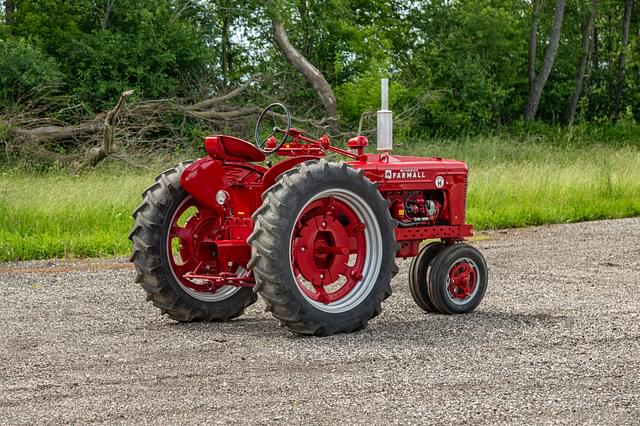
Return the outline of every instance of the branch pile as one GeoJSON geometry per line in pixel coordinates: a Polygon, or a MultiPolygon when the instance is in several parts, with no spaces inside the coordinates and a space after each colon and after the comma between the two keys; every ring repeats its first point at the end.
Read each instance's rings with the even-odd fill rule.
{"type": "MultiPolygon", "coordinates": [[[[111,110],[80,119],[66,119],[40,118],[44,116],[60,116],[60,108],[55,113],[34,107],[27,113],[0,118],[0,143],[4,143],[5,157],[18,156],[28,159],[35,164],[57,163],[77,171],[94,166],[106,158],[112,157],[133,165],[130,159],[131,154],[147,157],[160,152],[170,152],[178,146],[188,146],[192,143],[194,126],[189,127],[188,123],[198,122],[198,128],[205,122],[209,133],[220,132],[239,134],[250,134],[256,117],[263,109],[258,107],[232,105],[232,102],[242,103],[241,95],[255,83],[261,80],[261,75],[252,77],[240,86],[222,95],[190,104],[174,99],[145,100],[127,103],[133,91],[124,92],[111,110]]],[[[334,138],[348,138],[358,134],[371,135],[375,132],[375,112],[367,111],[362,114],[358,132],[331,133],[336,130],[334,116],[317,120],[292,116],[296,126],[314,130],[317,135],[328,133],[334,138]]],[[[440,92],[423,93],[395,115],[395,125],[409,125],[416,111],[428,100],[440,97],[440,92]]],[[[74,111],[81,106],[73,105],[61,109],[74,111]]]]}
{"type": "Polygon", "coordinates": [[[147,100],[126,104],[126,99],[132,95],[133,91],[124,92],[112,110],[99,113],[92,117],[73,124],[47,118],[37,118],[42,112],[26,114],[18,114],[0,119],[0,141],[4,142],[6,155],[16,154],[26,156],[34,162],[55,162],[79,170],[95,165],[104,159],[118,152],[125,152],[131,148],[153,151],[165,148],[169,150],[188,139],[184,127],[186,119],[206,121],[211,131],[232,127],[247,127],[245,122],[259,114],[261,109],[257,107],[247,107],[229,106],[228,102],[236,99],[241,95],[255,82],[261,79],[260,75],[249,78],[245,83],[223,95],[203,100],[193,104],[184,104],[174,99],[147,100]]]}

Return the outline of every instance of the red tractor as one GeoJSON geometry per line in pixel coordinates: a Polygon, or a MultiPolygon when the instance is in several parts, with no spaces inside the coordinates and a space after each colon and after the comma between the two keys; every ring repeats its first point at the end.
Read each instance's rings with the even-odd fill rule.
{"type": "Polygon", "coordinates": [[[256,126],[255,145],[231,136],[221,135],[204,138],[208,156],[193,162],[185,162],[160,174],[143,195],[144,200],[134,213],[135,223],[130,236],[137,279],[155,306],[176,321],[227,321],[238,316],[262,294],[268,311],[295,334],[327,335],[364,329],[370,319],[380,314],[383,301],[391,295],[391,280],[398,270],[394,259],[413,257],[407,278],[413,298],[422,310],[447,314],[467,313],[479,306],[487,287],[487,267],[482,254],[463,240],[472,235],[472,226],[465,223],[468,168],[462,161],[391,155],[391,112],[386,109],[386,81],[383,81],[383,108],[378,113],[378,153],[365,153],[367,138],[361,135],[348,141],[349,151],[331,145],[328,135],[313,139],[291,125],[291,116],[282,104],[272,104],[261,113],[256,126]],[[346,162],[327,161],[324,157],[330,153],[348,158],[346,162]],[[275,154],[286,158],[272,165],[265,156],[275,154]],[[261,137],[261,125],[267,121],[271,130],[269,136],[261,137]],[[420,248],[422,240],[439,239],[420,248]],[[278,120],[286,119],[285,126],[278,126],[278,120]]]}

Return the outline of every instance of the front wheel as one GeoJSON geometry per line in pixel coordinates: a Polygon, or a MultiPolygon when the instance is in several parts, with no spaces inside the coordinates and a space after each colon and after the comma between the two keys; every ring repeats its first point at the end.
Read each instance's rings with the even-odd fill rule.
{"type": "Polygon", "coordinates": [[[442,242],[433,242],[423,247],[418,254],[412,260],[409,269],[408,275],[410,292],[417,305],[426,312],[439,312],[434,306],[428,293],[428,285],[427,285],[429,269],[433,260],[442,250],[446,246],[442,242]]]}
{"type": "Polygon", "coordinates": [[[391,294],[390,280],[397,271],[394,261],[397,246],[387,205],[375,186],[359,172],[344,164],[321,161],[305,163],[282,175],[264,196],[264,202],[254,215],[254,231],[248,240],[253,250],[250,264],[256,279],[256,289],[264,298],[269,311],[293,332],[301,334],[324,335],[355,331],[366,327],[368,320],[380,314],[382,301],[391,294]]]}
{"type": "Polygon", "coordinates": [[[435,257],[431,264],[428,277],[427,288],[431,301],[438,312],[446,314],[459,314],[473,311],[480,303],[484,296],[487,286],[488,273],[485,259],[478,250],[468,244],[454,244],[446,247],[435,257]]]}

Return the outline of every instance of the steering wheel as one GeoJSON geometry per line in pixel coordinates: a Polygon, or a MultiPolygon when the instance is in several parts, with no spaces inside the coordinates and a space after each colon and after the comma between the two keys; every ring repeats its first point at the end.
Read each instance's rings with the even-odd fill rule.
{"type": "Polygon", "coordinates": [[[255,133],[255,144],[264,154],[271,154],[279,150],[286,141],[291,129],[291,116],[287,108],[282,103],[272,103],[265,108],[261,113],[256,124],[255,133]],[[273,124],[271,131],[264,139],[261,139],[260,134],[260,126],[263,120],[269,111],[270,113],[273,124]],[[265,148],[267,141],[278,132],[285,133],[281,140],[277,142],[275,147],[265,148]],[[274,112],[275,109],[281,109],[285,114],[277,114],[280,116],[284,115],[286,118],[286,128],[279,127],[278,122],[278,118],[283,118],[277,116],[274,112]]]}

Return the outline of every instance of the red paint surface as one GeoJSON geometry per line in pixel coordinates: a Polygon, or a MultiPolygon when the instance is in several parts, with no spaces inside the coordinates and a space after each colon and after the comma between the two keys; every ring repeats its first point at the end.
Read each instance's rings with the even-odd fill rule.
{"type": "Polygon", "coordinates": [[[349,294],[361,279],[367,253],[364,229],[364,225],[348,204],[332,197],[326,197],[313,202],[305,208],[294,227],[291,246],[292,267],[299,289],[311,299],[326,304],[340,300],[349,294]],[[350,255],[354,255],[353,264],[349,265],[350,255]]]}
{"type": "Polygon", "coordinates": [[[476,289],[478,281],[478,272],[470,263],[464,260],[461,260],[452,266],[449,272],[449,284],[447,290],[452,298],[464,300],[470,297],[476,289]]]}

